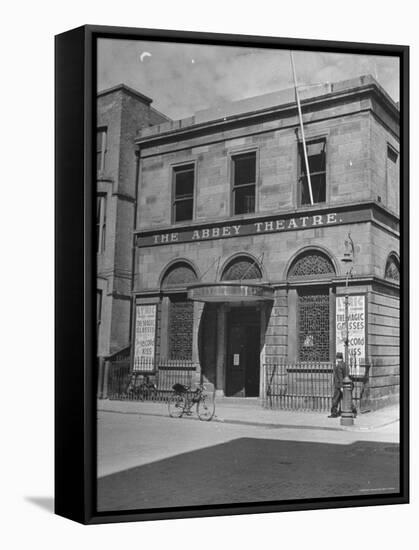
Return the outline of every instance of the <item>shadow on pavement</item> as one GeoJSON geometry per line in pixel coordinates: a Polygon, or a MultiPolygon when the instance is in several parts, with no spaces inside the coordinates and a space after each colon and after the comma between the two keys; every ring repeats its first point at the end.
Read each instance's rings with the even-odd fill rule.
{"type": "Polygon", "coordinates": [[[186,453],[103,477],[98,480],[98,511],[105,511],[168,507],[223,504],[315,498],[326,498],[399,492],[399,444],[359,441],[349,445],[247,438],[240,438],[229,442],[186,453]]]}

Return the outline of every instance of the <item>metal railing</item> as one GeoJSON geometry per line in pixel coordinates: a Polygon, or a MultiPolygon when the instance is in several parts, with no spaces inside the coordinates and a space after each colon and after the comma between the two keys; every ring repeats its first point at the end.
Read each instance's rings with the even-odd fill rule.
{"type": "Polygon", "coordinates": [[[130,366],[129,362],[120,363],[122,364],[116,363],[111,364],[107,372],[107,397],[114,399],[121,399],[126,398],[128,386],[130,381],[130,366]]]}
{"type": "Polygon", "coordinates": [[[168,360],[161,360],[158,367],[157,376],[157,386],[161,392],[172,392],[172,386],[176,383],[180,383],[186,386],[192,385],[193,380],[193,376],[196,370],[196,368],[192,361],[168,360]]]}
{"type": "Polygon", "coordinates": [[[154,358],[144,357],[135,357],[134,360],[133,372],[154,372],[155,368],[155,362],[154,358]]]}
{"type": "Polygon", "coordinates": [[[329,362],[300,362],[302,363],[265,364],[263,369],[264,375],[263,403],[265,407],[289,410],[326,411],[331,409],[331,400],[333,393],[333,364],[329,362]]]}
{"type": "Polygon", "coordinates": [[[135,369],[131,372],[130,365],[126,363],[122,364],[115,363],[110,365],[108,373],[108,386],[107,397],[116,400],[132,400],[165,401],[172,393],[172,386],[176,383],[180,383],[184,385],[189,386],[193,384],[196,367],[192,361],[169,360],[161,360],[157,363],[152,365],[147,363],[145,370],[135,369]]]}
{"type": "MultiPolygon", "coordinates": [[[[311,362],[289,363],[265,364],[263,370],[264,374],[263,387],[263,404],[266,408],[290,410],[323,411],[330,411],[332,396],[334,391],[333,376],[333,363],[327,362],[311,362]]],[[[364,412],[368,410],[369,384],[369,375],[370,365],[366,363],[356,364],[350,363],[349,368],[349,375],[354,385],[352,395],[354,404],[358,412],[364,412]]]]}
{"type": "Polygon", "coordinates": [[[123,379],[124,373],[129,373],[130,357],[130,347],[128,345],[109,356],[97,357],[97,395],[99,398],[103,398],[107,396],[109,383],[112,383],[112,390],[115,394],[120,390],[119,385],[119,381],[123,379]],[[109,366],[112,366],[112,372],[110,372],[109,366]]]}

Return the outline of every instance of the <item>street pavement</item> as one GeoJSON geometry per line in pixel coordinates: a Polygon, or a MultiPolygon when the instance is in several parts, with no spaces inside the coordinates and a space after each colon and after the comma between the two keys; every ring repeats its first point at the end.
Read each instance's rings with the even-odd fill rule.
{"type": "MultiPolygon", "coordinates": [[[[358,415],[354,420],[354,425],[349,427],[340,425],[340,418],[329,419],[327,412],[300,411],[283,410],[263,408],[257,399],[229,398],[222,398],[216,401],[216,408],[213,422],[224,422],[251,425],[280,426],[284,427],[291,426],[295,427],[324,429],[328,430],[371,431],[386,425],[397,423],[399,419],[399,405],[393,405],[379,410],[358,415]]],[[[168,417],[167,404],[161,402],[105,400],[98,400],[98,410],[112,412],[168,417]]],[[[196,415],[183,419],[198,420],[196,415]]]]}
{"type": "Polygon", "coordinates": [[[135,402],[102,400],[98,404],[98,509],[102,511],[251,502],[308,498],[329,498],[335,496],[356,496],[398,492],[399,452],[398,406],[395,406],[358,416],[352,428],[342,428],[338,419],[329,419],[325,413],[267,410],[254,403],[223,400],[217,404],[216,417],[210,422],[200,422],[195,415],[178,419],[169,418],[166,403],[135,402]]]}

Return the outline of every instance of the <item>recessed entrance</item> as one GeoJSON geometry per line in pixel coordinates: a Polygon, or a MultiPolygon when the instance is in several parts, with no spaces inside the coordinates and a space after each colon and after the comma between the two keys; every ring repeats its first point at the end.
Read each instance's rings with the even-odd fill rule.
{"type": "Polygon", "coordinates": [[[227,352],[226,375],[226,383],[225,392],[226,396],[249,397],[259,397],[260,368],[260,311],[253,307],[241,307],[232,309],[227,316],[227,352]]]}

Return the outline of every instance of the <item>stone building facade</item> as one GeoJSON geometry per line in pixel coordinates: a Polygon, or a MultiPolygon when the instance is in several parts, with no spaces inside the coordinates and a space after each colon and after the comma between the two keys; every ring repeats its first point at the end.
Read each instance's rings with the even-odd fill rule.
{"type": "Polygon", "coordinates": [[[233,103],[226,108],[199,112],[193,117],[178,121],[159,121],[156,114],[152,126],[142,123],[151,115],[147,101],[121,90],[99,96],[99,111],[106,113],[121,112],[118,133],[123,142],[115,144],[115,173],[98,184],[114,204],[108,215],[116,230],[100,268],[99,280],[110,298],[111,315],[100,331],[106,331],[106,354],[131,340],[132,368],[153,374],[160,364],[188,364],[197,377],[212,383],[220,395],[260,397],[264,391],[263,365],[281,363],[332,362],[343,344],[343,296],[349,292],[350,357],[353,370],[369,364],[369,405],[376,408],[397,398],[399,385],[399,109],[371,75],[351,80],[309,88],[300,92],[311,184],[306,173],[298,118],[292,89],[233,103]],[[130,116],[128,103],[136,102],[138,120],[130,116]],[[132,303],[131,339],[128,331],[130,299],[132,303]],[[119,101],[116,111],[106,103],[119,101]],[[134,147],[138,158],[138,169],[133,158],[134,147]]]}
{"type": "Polygon", "coordinates": [[[124,85],[120,85],[110,89],[104,90],[97,95],[97,143],[96,154],[97,176],[96,216],[97,312],[97,352],[100,363],[129,347],[130,343],[131,293],[132,289],[132,243],[135,214],[137,166],[134,139],[139,129],[170,120],[151,107],[151,99],[124,85]]]}

